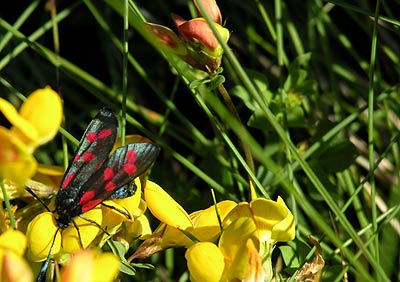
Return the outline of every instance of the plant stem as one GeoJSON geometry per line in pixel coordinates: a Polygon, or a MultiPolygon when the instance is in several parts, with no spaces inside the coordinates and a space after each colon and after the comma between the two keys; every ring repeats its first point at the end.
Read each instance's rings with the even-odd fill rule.
{"type": "Polygon", "coordinates": [[[16,229],[16,225],[13,212],[12,212],[10,203],[6,190],[3,179],[1,177],[0,180],[0,184],[4,200],[5,206],[7,210],[9,216],[11,228],[16,229]]]}
{"type": "MultiPolygon", "coordinates": [[[[228,109],[235,118],[241,123],[242,123],[240,119],[239,115],[228,93],[223,85],[224,84],[219,84],[217,88],[223,99],[228,109]]],[[[249,147],[247,143],[240,137],[242,136],[238,136],[240,140],[245,156],[245,159],[247,164],[251,170],[253,173],[254,171],[254,164],[253,159],[250,148],[249,147]]]]}

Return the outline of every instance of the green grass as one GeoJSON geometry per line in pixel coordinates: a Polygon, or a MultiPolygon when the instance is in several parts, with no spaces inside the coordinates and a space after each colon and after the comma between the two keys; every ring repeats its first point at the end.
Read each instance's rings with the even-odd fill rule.
{"type": "MultiPolygon", "coordinates": [[[[99,108],[106,105],[120,113],[126,111],[126,134],[143,134],[162,146],[163,151],[151,171],[150,178],[162,186],[189,212],[208,207],[212,204],[210,189],[215,189],[217,200],[247,201],[249,196],[248,176],[254,181],[258,195],[275,199],[279,195],[283,197],[296,218],[296,239],[288,243],[301,265],[312,257],[314,249],[307,237],[310,233],[320,241],[326,265],[321,281],[341,281],[346,274],[350,281],[398,281],[399,251],[399,132],[400,22],[396,17],[400,1],[380,1],[378,7],[367,1],[218,1],[224,20],[224,26],[232,32],[228,44],[221,42],[224,49],[222,72],[210,79],[204,73],[194,70],[150,43],[151,39],[139,22],[143,19],[174,28],[169,13],[176,13],[188,19],[192,17],[195,10],[192,3],[181,5],[167,1],[128,1],[129,17],[122,0],[61,2],[53,18],[44,8],[44,2],[34,1],[25,6],[21,3],[10,4],[0,12],[0,95],[17,105],[33,90],[48,85],[59,91],[64,101],[65,121],[59,136],[36,152],[37,159],[42,163],[64,165],[63,141],[71,152],[87,124],[99,108]],[[243,123],[233,117],[220,94],[225,88],[243,123]],[[254,161],[254,171],[244,153],[247,147],[254,161]]],[[[139,270],[135,279],[139,281],[188,281],[183,250],[172,250],[154,256],[148,261],[154,264],[156,270],[139,270]]],[[[293,273],[299,265],[285,265],[282,276],[294,281],[293,273]]]]}

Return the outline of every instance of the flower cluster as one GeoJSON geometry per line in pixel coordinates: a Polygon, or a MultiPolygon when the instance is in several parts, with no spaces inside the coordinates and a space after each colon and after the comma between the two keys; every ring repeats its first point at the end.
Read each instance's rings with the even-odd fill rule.
{"type": "Polygon", "coordinates": [[[187,264],[190,274],[191,281],[271,281],[273,277],[271,256],[274,246],[277,242],[286,242],[294,239],[295,233],[295,225],[293,216],[280,196],[276,201],[260,198],[256,198],[249,202],[236,203],[232,201],[223,201],[204,210],[197,211],[188,215],[181,206],[177,203],[159,186],[153,182],[148,182],[145,187],[144,192],[145,199],[150,211],[162,222],[149,238],[142,244],[131,258],[145,258],[157,252],[173,247],[187,247],[186,256],[187,264]]]}
{"type": "MultiPolygon", "coordinates": [[[[151,23],[145,23],[145,28],[154,35],[150,40],[162,50],[170,54],[174,54],[181,58],[196,69],[202,70],[212,74],[217,70],[221,63],[221,59],[223,54],[223,49],[211,28],[204,18],[197,1],[193,1],[202,17],[195,18],[190,20],[186,20],[179,16],[174,14],[172,16],[173,21],[179,33],[180,38],[170,29],[164,26],[151,23]]],[[[206,12],[211,19],[216,30],[224,41],[227,42],[230,35],[228,30],[222,26],[222,17],[218,6],[215,0],[203,0],[199,1],[206,12]]]]}
{"type": "Polygon", "coordinates": [[[39,146],[48,142],[55,136],[62,121],[62,103],[60,98],[56,92],[48,87],[36,91],[31,94],[21,106],[19,112],[15,109],[13,105],[3,98],[0,98],[0,110],[13,127],[9,128],[0,126],[0,142],[2,145],[0,148],[0,178],[12,180],[18,184],[23,184],[34,175],[37,169],[37,163],[32,154],[39,146]]]}

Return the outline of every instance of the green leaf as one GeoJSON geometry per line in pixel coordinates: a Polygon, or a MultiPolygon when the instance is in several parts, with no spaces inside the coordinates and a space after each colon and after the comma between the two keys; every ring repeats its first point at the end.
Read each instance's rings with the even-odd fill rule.
{"type": "MultiPolygon", "coordinates": [[[[265,76],[257,72],[251,70],[247,70],[247,73],[254,84],[259,94],[264,100],[266,104],[270,103],[274,95],[269,91],[269,87],[268,82],[265,76]]],[[[240,85],[237,85],[230,90],[230,93],[235,96],[240,98],[250,110],[254,111],[260,108],[257,103],[246,89],[246,88],[240,85]]]]}
{"type": "Polygon", "coordinates": [[[128,275],[133,276],[136,274],[136,270],[133,265],[131,265],[125,262],[122,262],[120,267],[120,271],[128,275]]]}
{"type": "Polygon", "coordinates": [[[356,147],[348,140],[341,140],[327,147],[327,149],[316,159],[316,163],[328,172],[338,172],[342,171],[347,168],[352,164],[359,153],[356,147]]]}

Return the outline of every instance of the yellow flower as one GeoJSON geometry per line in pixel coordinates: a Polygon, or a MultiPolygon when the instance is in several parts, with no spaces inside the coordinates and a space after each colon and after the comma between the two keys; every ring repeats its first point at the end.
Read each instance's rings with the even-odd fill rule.
{"type": "MultiPolygon", "coordinates": [[[[236,203],[232,201],[223,201],[206,209],[193,212],[189,216],[190,219],[193,225],[183,230],[194,238],[202,242],[213,242],[221,235],[221,227],[218,220],[216,208],[220,218],[223,221],[225,217],[236,205],[236,203]]],[[[173,247],[185,247],[187,248],[196,243],[183,233],[182,230],[162,222],[157,228],[140,246],[131,258],[146,258],[157,252],[173,247]]],[[[161,205],[157,210],[163,213],[163,208],[164,202],[159,197],[149,198],[149,206],[156,205],[161,205]]],[[[165,217],[169,216],[173,222],[174,215],[169,213],[168,211],[165,211],[165,217]]]]}
{"type": "Polygon", "coordinates": [[[62,282],[73,282],[77,281],[84,282],[90,282],[103,281],[101,282],[115,281],[116,278],[119,272],[120,262],[118,257],[111,253],[102,253],[98,254],[93,250],[81,250],[81,251],[72,256],[70,260],[67,264],[62,270],[60,280],[62,282]]]}
{"type": "Polygon", "coordinates": [[[225,227],[235,220],[242,217],[252,219],[257,227],[258,237],[261,242],[268,242],[273,245],[277,242],[283,242],[293,240],[295,235],[295,231],[294,218],[292,214],[285,204],[282,198],[278,197],[277,201],[274,201],[262,198],[256,198],[249,203],[245,202],[239,203],[230,213],[225,219],[223,226],[225,227]]]}
{"type": "Polygon", "coordinates": [[[28,150],[26,146],[7,129],[3,127],[0,127],[0,142],[2,145],[0,149],[0,178],[6,179],[10,179],[18,183],[22,184],[29,178],[33,175],[36,169],[37,165],[36,161],[32,155],[28,150]]]}
{"type": "Polygon", "coordinates": [[[21,106],[19,112],[15,109],[13,105],[4,99],[0,98],[0,110],[12,125],[10,129],[0,126],[0,141],[2,145],[0,149],[0,178],[10,179],[22,184],[35,173],[37,164],[32,154],[37,147],[49,141],[55,136],[62,121],[62,102],[58,94],[47,86],[46,88],[37,90],[31,94],[21,106]]]}
{"type": "Polygon", "coordinates": [[[58,94],[49,87],[37,90],[32,93],[21,106],[18,114],[17,110],[11,104],[0,97],[0,110],[13,126],[10,130],[13,134],[15,136],[24,143],[30,152],[32,152],[39,146],[51,140],[55,136],[62,121],[62,102],[58,94]]]}
{"type": "MultiPolygon", "coordinates": [[[[32,261],[44,261],[50,252],[51,245],[52,246],[51,257],[61,256],[65,253],[73,253],[90,245],[96,237],[100,230],[98,226],[80,217],[75,218],[74,221],[78,229],[72,224],[65,229],[61,230],[56,223],[54,216],[51,212],[44,212],[35,217],[29,224],[27,229],[28,245],[28,258],[32,261]]],[[[97,207],[83,214],[82,216],[101,225],[102,219],[102,212],[100,207],[97,207]]]]}
{"type": "Polygon", "coordinates": [[[203,279],[213,273],[221,274],[221,266],[223,268],[221,279],[216,281],[271,281],[273,275],[271,261],[273,246],[276,242],[292,240],[294,236],[295,229],[293,216],[281,198],[276,201],[269,200],[261,198],[257,198],[248,203],[243,202],[233,206],[223,218],[223,230],[219,239],[218,245],[211,246],[212,244],[205,247],[200,244],[195,244],[197,256],[192,254],[192,251],[188,253],[193,246],[188,249],[186,257],[191,277],[195,281],[209,281],[203,279]],[[217,263],[206,266],[202,254],[203,252],[216,257],[222,256],[225,259],[223,265],[217,263]]]}
{"type": "Polygon", "coordinates": [[[216,245],[210,242],[201,242],[193,245],[186,251],[185,256],[190,274],[190,281],[195,282],[201,282],[205,281],[210,282],[217,282],[221,281],[224,269],[224,256],[216,245]]]}
{"type": "Polygon", "coordinates": [[[28,282],[33,281],[33,274],[29,266],[23,258],[27,242],[25,235],[21,232],[16,230],[9,230],[4,233],[0,235],[0,281],[19,282],[28,282]]]}
{"type": "Polygon", "coordinates": [[[183,208],[166,192],[158,185],[155,183],[147,180],[144,190],[144,197],[150,211],[154,216],[162,222],[168,225],[179,229],[184,230],[189,227],[194,226],[189,216],[183,208]]]}

